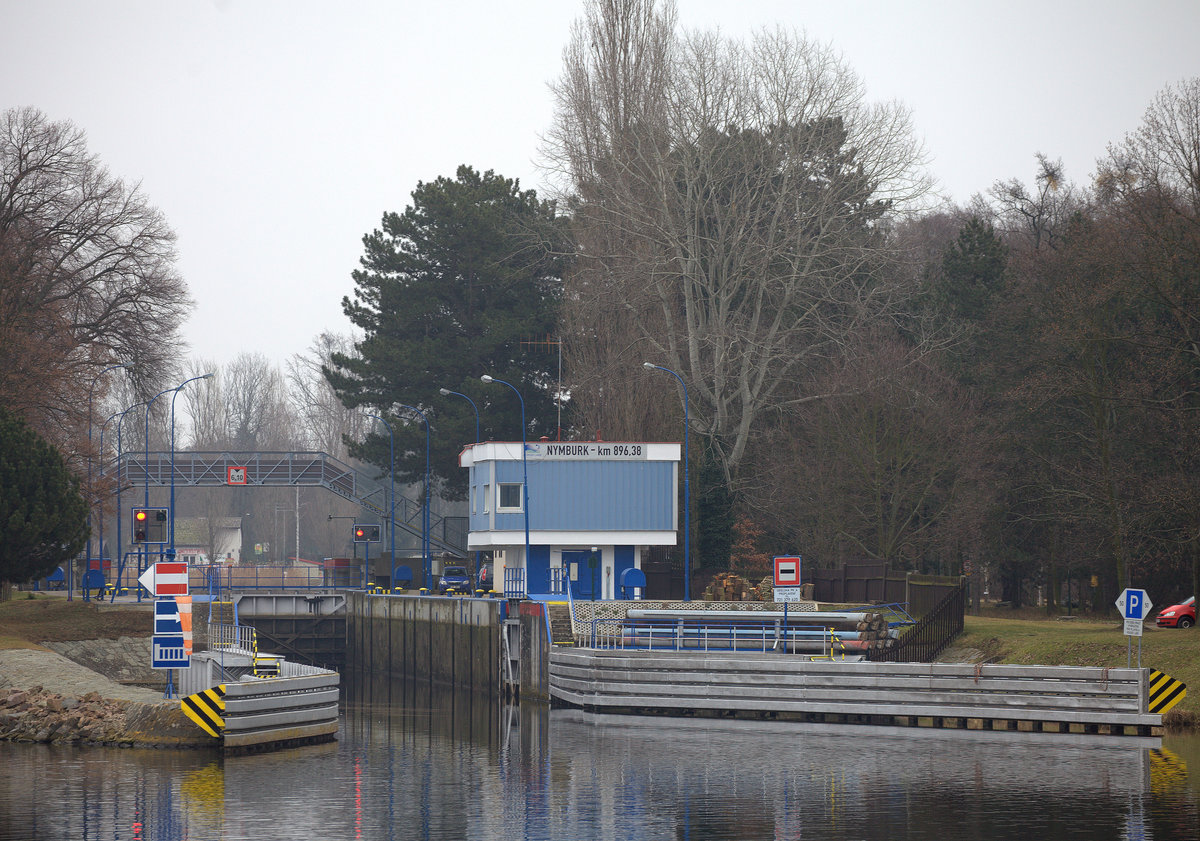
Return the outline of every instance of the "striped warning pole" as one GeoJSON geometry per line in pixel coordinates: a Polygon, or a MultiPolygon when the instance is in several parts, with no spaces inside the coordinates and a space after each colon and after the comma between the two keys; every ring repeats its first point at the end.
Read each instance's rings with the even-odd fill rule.
{"type": "Polygon", "coordinates": [[[193,651],[192,599],[190,595],[186,596],[176,596],[175,598],[183,634],[185,652],[189,658],[193,651]]]}

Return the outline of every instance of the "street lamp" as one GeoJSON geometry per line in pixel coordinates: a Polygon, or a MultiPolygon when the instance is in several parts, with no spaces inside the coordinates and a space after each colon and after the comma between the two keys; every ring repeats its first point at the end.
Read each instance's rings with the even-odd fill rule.
{"type": "Polygon", "coordinates": [[[480,377],[485,384],[498,383],[508,386],[518,397],[521,407],[521,417],[522,445],[521,454],[523,474],[523,496],[525,543],[525,553],[523,561],[527,576],[530,562],[529,511],[530,505],[527,474],[525,406],[522,394],[510,383],[497,379],[485,374],[480,377]]]}
{"type": "MultiPolygon", "coordinates": [[[[476,427],[475,443],[480,442],[480,417],[478,409],[473,400],[465,394],[444,388],[439,388],[439,393],[443,396],[450,396],[452,395],[461,397],[469,402],[473,409],[475,414],[476,427]]],[[[480,552],[476,549],[475,556],[474,574],[477,576],[480,568],[480,552]]]]}
{"type": "MultiPolygon", "coordinates": [[[[92,411],[94,390],[100,378],[106,373],[115,369],[133,367],[128,363],[119,363],[107,367],[97,374],[89,388],[88,397],[88,482],[87,491],[89,496],[87,521],[88,527],[88,536],[85,563],[91,561],[91,533],[92,511],[95,495],[92,486],[92,455],[93,409],[92,411]]],[[[73,598],[74,575],[74,562],[68,564],[67,577],[67,600],[72,602],[73,598]]]]}
{"type": "MultiPolygon", "coordinates": [[[[149,508],[149,483],[150,479],[149,470],[149,420],[152,407],[157,398],[176,389],[168,388],[158,393],[146,403],[145,417],[144,462],[143,466],[144,472],[144,506],[149,508]]],[[[144,568],[141,558],[145,557],[145,565],[149,566],[150,550],[147,543],[144,548],[140,547],[138,568],[139,578],[144,568]]],[[[141,590],[138,589],[138,601],[141,602],[141,590]]],[[[159,550],[161,556],[162,548],[160,543],[159,550]]]]}
{"type": "Polygon", "coordinates": [[[389,433],[389,448],[390,452],[389,465],[390,489],[389,497],[390,501],[390,512],[389,516],[390,528],[390,539],[391,570],[389,580],[389,587],[394,588],[396,564],[395,549],[395,506],[394,473],[395,468],[394,455],[394,437],[392,427],[381,417],[367,413],[366,416],[377,420],[384,424],[389,433]]]}
{"type": "Polygon", "coordinates": [[[643,362],[644,367],[649,370],[660,370],[671,374],[679,381],[684,393],[685,422],[684,437],[684,492],[685,496],[684,525],[684,570],[685,586],[684,601],[690,601],[690,498],[688,474],[689,450],[688,446],[689,416],[688,393],[686,384],[680,375],[671,369],[648,362],[643,362]]]}
{"type": "MultiPolygon", "coordinates": [[[[101,426],[99,442],[100,466],[100,474],[104,474],[104,432],[109,422],[119,416],[123,416],[124,412],[117,412],[109,416],[101,426]]],[[[100,510],[98,536],[98,553],[101,566],[104,558],[103,532],[105,508],[102,498],[99,506],[100,510]]],[[[90,556],[84,571],[84,582],[86,583],[87,574],[90,570],[90,556]]],[[[84,601],[90,601],[86,587],[83,591],[84,601]]],[[[117,514],[119,526],[120,517],[119,501],[117,514]]],[[[118,495],[119,493],[119,482],[118,484],[118,495]]]]}
{"type": "Polygon", "coordinates": [[[430,552],[430,506],[431,502],[430,449],[430,427],[428,419],[425,413],[416,407],[397,403],[396,405],[413,411],[421,417],[425,424],[426,438],[425,498],[423,510],[422,546],[424,583],[428,588],[432,575],[432,568],[430,552]]]}
{"type": "Polygon", "coordinates": [[[439,393],[443,396],[450,396],[452,395],[461,397],[467,401],[472,407],[474,411],[476,424],[476,431],[475,442],[478,443],[480,439],[480,416],[477,406],[471,398],[465,394],[449,390],[445,388],[439,388],[439,393]]]}
{"type": "MultiPolygon", "coordinates": [[[[142,401],[132,405],[119,414],[117,429],[117,489],[116,496],[118,564],[117,581],[120,582],[124,566],[124,548],[122,542],[122,523],[123,517],[121,509],[121,485],[122,427],[124,418],[127,413],[137,407],[143,405],[147,401],[142,401]]],[[[113,599],[114,601],[117,587],[113,589],[113,599]]],[[[140,590],[138,590],[138,599],[140,602],[140,590]]]]}
{"type": "Polygon", "coordinates": [[[214,377],[213,372],[187,379],[174,389],[174,393],[171,400],[170,443],[171,462],[170,467],[170,500],[169,505],[170,511],[169,534],[169,558],[174,559],[175,555],[175,441],[175,400],[182,388],[192,381],[214,377]]]}

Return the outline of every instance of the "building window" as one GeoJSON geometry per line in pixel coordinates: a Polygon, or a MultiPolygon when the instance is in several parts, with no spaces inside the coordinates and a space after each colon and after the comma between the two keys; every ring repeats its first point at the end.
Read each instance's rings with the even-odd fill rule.
{"type": "Polygon", "coordinates": [[[486,483],[483,487],[483,513],[487,515],[490,511],[490,493],[491,485],[486,483]]]}
{"type": "Polygon", "coordinates": [[[498,501],[497,512],[514,512],[522,510],[522,485],[518,483],[502,483],[498,485],[498,501]]]}

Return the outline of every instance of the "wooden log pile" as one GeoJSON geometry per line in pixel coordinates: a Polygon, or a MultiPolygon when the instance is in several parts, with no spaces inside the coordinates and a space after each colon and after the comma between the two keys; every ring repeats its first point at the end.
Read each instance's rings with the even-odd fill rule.
{"type": "Polygon", "coordinates": [[[703,600],[708,601],[720,601],[725,602],[758,600],[755,595],[755,588],[743,577],[734,573],[717,573],[703,593],[703,600]]]}

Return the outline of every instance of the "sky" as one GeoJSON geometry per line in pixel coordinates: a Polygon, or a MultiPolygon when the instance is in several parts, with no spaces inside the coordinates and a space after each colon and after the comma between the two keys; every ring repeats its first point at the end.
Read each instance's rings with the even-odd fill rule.
{"type": "MultiPolygon", "coordinates": [[[[550,83],[558,77],[572,25],[584,12],[583,0],[422,0],[0,0],[0,109],[34,105],[54,120],[69,120],[86,132],[90,149],[116,177],[139,183],[147,200],[162,211],[178,236],[179,267],[196,305],[183,329],[183,355],[224,365],[242,353],[259,353],[279,363],[306,351],[321,332],[351,333],[340,302],[351,293],[364,235],[378,227],[384,212],[403,212],[417,183],[453,175],[460,164],[496,172],[544,193],[549,181],[539,164],[541,140],[554,120],[550,83]]],[[[1063,161],[1068,179],[1086,183],[1106,147],[1137,127],[1154,96],[1168,84],[1200,75],[1200,3],[1195,0],[891,0],[676,0],[681,26],[743,38],[764,27],[793,27],[839,51],[867,85],[868,99],[906,104],[945,198],[962,204],[1000,179],[1032,180],[1037,152],[1063,161]]]]}

